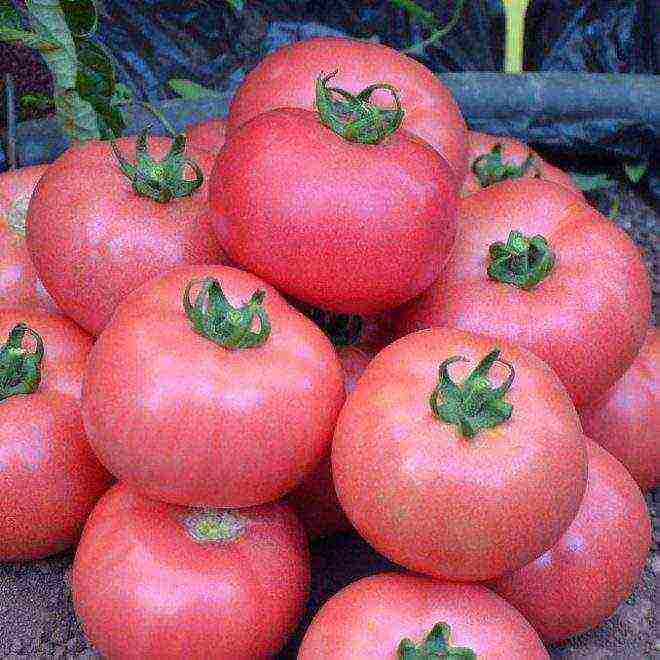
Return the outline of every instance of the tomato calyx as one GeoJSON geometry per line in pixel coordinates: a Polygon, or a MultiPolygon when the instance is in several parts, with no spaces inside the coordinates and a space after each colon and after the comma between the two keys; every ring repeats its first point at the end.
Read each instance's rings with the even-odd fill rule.
{"type": "Polygon", "coordinates": [[[169,152],[162,160],[156,161],[149,155],[147,147],[147,140],[150,128],[148,125],[137,137],[136,146],[136,165],[129,162],[120,152],[114,140],[110,142],[115,156],[123,173],[132,183],[133,189],[138,195],[148,197],[160,203],[167,203],[173,199],[189,196],[202,185],[204,179],[202,171],[198,164],[185,156],[186,136],[183,132],[174,136],[169,152]],[[186,167],[192,168],[195,176],[194,180],[184,179],[184,171],[186,167]]]}
{"type": "Polygon", "coordinates": [[[231,510],[218,510],[210,508],[195,511],[190,515],[183,518],[183,522],[190,537],[194,540],[201,543],[221,543],[234,541],[243,535],[246,529],[246,519],[231,510]]]}
{"type": "Polygon", "coordinates": [[[506,244],[501,242],[496,242],[490,245],[489,250],[490,263],[486,271],[490,278],[504,283],[514,285],[524,290],[531,290],[549,275],[555,264],[556,258],[549,246],[547,239],[541,235],[535,235],[529,238],[519,231],[510,231],[506,244]]]}
{"type": "Polygon", "coordinates": [[[210,277],[200,280],[191,280],[184,290],[183,301],[184,309],[196,332],[222,347],[230,349],[240,349],[261,346],[269,337],[271,328],[267,313],[262,305],[265,297],[265,290],[256,290],[251,298],[239,308],[233,307],[226,297],[217,279],[210,277]],[[201,287],[193,305],[190,298],[191,288],[200,283],[201,287]],[[256,316],[260,323],[258,333],[251,329],[256,316]]]}
{"type": "Polygon", "coordinates": [[[454,647],[450,646],[449,642],[451,630],[449,624],[441,622],[434,626],[423,642],[417,645],[408,638],[404,638],[400,643],[397,650],[397,657],[401,660],[431,660],[437,658],[462,658],[468,660],[476,660],[476,654],[472,649],[465,647],[454,647]]]}
{"type": "Polygon", "coordinates": [[[440,363],[438,382],[430,397],[430,406],[437,419],[458,426],[463,436],[471,439],[482,429],[495,427],[510,418],[513,410],[512,405],[503,400],[515,377],[514,367],[509,363],[499,358],[500,350],[496,348],[485,356],[460,386],[454,383],[448,373],[448,365],[460,361],[468,361],[464,356],[454,356],[440,363]],[[504,365],[511,371],[505,382],[493,389],[487,374],[496,361],[504,365]]]}
{"type": "MultiPolygon", "coordinates": [[[[515,179],[522,178],[532,168],[535,163],[535,157],[530,154],[526,160],[520,166],[510,162],[504,162],[502,159],[503,147],[501,144],[495,144],[490,152],[482,154],[475,159],[472,166],[472,170],[482,188],[486,188],[508,179],[515,179]]],[[[537,171],[534,176],[539,179],[541,174],[537,171]]]]}
{"type": "Polygon", "coordinates": [[[41,336],[35,331],[23,323],[18,323],[10,332],[7,340],[0,351],[0,401],[18,394],[29,394],[37,390],[41,381],[41,363],[44,353],[44,345],[41,336]],[[35,341],[35,348],[33,352],[23,347],[23,340],[26,334],[31,335],[35,341]]]}
{"type": "Polygon", "coordinates": [[[405,112],[401,106],[397,90],[389,84],[377,83],[369,86],[356,95],[340,88],[328,87],[328,81],[338,73],[338,69],[329,75],[320,74],[316,81],[316,105],[320,121],[338,135],[349,141],[364,144],[378,144],[398,129],[403,120],[405,112]],[[387,90],[393,95],[395,108],[382,108],[370,103],[370,96],[378,89],[387,90]],[[341,99],[332,96],[337,94],[341,99]]]}

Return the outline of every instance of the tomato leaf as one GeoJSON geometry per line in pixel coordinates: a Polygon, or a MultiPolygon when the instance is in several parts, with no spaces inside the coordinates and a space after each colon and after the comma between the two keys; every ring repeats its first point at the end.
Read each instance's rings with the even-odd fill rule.
{"type": "Polygon", "coordinates": [[[172,79],[167,82],[171,89],[181,97],[188,100],[197,100],[205,98],[220,96],[220,94],[214,90],[203,86],[190,80],[182,79],[172,79]]]}
{"type": "Polygon", "coordinates": [[[22,107],[40,109],[38,110],[43,110],[54,107],[54,100],[45,94],[41,93],[28,93],[23,95],[22,95],[19,102],[22,107]]]}
{"type": "Polygon", "coordinates": [[[623,167],[626,175],[629,180],[633,183],[638,183],[648,170],[649,166],[649,161],[643,160],[636,163],[625,163],[623,167]]]}
{"type": "Polygon", "coordinates": [[[600,173],[591,175],[587,174],[573,173],[571,177],[576,186],[581,190],[585,192],[593,191],[611,187],[616,185],[616,181],[612,179],[605,173],[600,173]]]}

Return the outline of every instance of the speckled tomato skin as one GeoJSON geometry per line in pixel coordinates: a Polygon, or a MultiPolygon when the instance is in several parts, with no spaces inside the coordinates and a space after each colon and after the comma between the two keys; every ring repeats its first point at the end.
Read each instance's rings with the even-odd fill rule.
{"type": "MultiPolygon", "coordinates": [[[[469,148],[466,125],[459,108],[451,93],[430,70],[415,60],[387,46],[351,39],[332,37],[322,37],[297,42],[283,47],[263,59],[244,79],[232,100],[227,121],[227,134],[232,135],[239,127],[258,114],[281,106],[315,110],[315,82],[320,73],[338,72],[332,80],[332,86],[344,89],[354,94],[375,83],[388,83],[396,88],[405,112],[403,127],[426,141],[446,159],[453,171],[459,187],[467,173],[469,148]]],[[[374,102],[385,107],[392,107],[392,98],[389,92],[378,91],[371,96],[374,102]]]]}
{"type": "Polygon", "coordinates": [[[276,654],[298,624],[309,589],[310,571],[307,544],[302,526],[289,507],[278,503],[242,510],[239,514],[248,521],[245,533],[236,540],[219,543],[200,542],[191,537],[183,521],[192,510],[145,499],[120,482],[101,499],[88,521],[75,557],[72,575],[72,595],[75,609],[89,638],[108,660],[143,660],[147,658],[205,660],[209,658],[240,660],[261,660],[276,654]]]}
{"type": "Polygon", "coordinates": [[[568,173],[542,159],[534,150],[524,143],[514,138],[499,136],[469,130],[469,169],[461,189],[462,196],[483,190],[482,186],[473,171],[473,166],[476,159],[483,155],[488,154],[498,143],[502,148],[502,158],[503,162],[521,166],[530,155],[535,159],[531,168],[521,178],[538,178],[564,186],[575,193],[578,197],[584,198],[583,194],[575,184],[568,173]]]}
{"type": "Polygon", "coordinates": [[[189,126],[186,130],[187,144],[194,149],[201,149],[216,155],[225,143],[226,121],[224,118],[212,118],[203,122],[189,126]]]}
{"type": "MultiPolygon", "coordinates": [[[[0,557],[0,561],[25,561],[37,559],[62,551],[77,541],[87,517],[98,499],[110,485],[111,477],[98,461],[89,446],[84,432],[80,411],[80,390],[86,359],[93,341],[71,321],[60,316],[27,307],[0,309],[0,337],[3,344],[10,330],[19,322],[23,322],[40,334],[45,344],[45,355],[42,364],[42,381],[37,391],[28,395],[17,395],[0,402],[0,557]]],[[[23,346],[33,346],[27,338],[23,346]]]]}
{"type": "Polygon", "coordinates": [[[249,273],[223,266],[182,266],[144,285],[125,300],[92,349],[83,387],[83,421],[92,446],[110,472],[152,498],[181,505],[230,507],[249,506],[278,499],[315,468],[330,443],[336,419],[345,397],[343,373],[332,344],[312,322],[289,306],[273,288],[249,273]],[[182,307],[182,296],[188,281],[217,277],[228,300],[237,307],[259,289],[266,291],[264,306],[271,322],[271,334],[263,346],[229,351],[195,332],[182,307]]]}
{"type": "MultiPolygon", "coordinates": [[[[119,167],[108,142],[92,141],[69,149],[51,164],[40,180],[30,203],[27,219],[27,243],[30,256],[46,288],[64,312],[91,334],[98,335],[109,320],[119,302],[131,291],[144,282],[178,265],[194,263],[218,263],[221,253],[208,224],[206,183],[189,197],[174,200],[165,204],[137,195],[119,167]]],[[[211,171],[214,155],[206,151],[191,149],[185,152],[198,163],[205,175],[211,171]]],[[[172,140],[152,136],[147,144],[154,158],[162,158],[167,152],[172,140]]],[[[119,149],[132,162],[135,157],[135,138],[124,138],[117,141],[119,149]]]]}
{"type": "MultiPolygon", "coordinates": [[[[553,545],[575,517],[586,485],[586,455],[578,416],[563,386],[549,367],[526,350],[500,341],[450,328],[433,328],[408,335],[385,348],[370,362],[339,416],[332,446],[332,469],[339,502],[358,532],[380,553],[411,570],[446,579],[460,581],[487,580],[524,566],[553,545]],[[462,437],[457,427],[435,419],[428,400],[437,382],[439,364],[451,356],[463,355],[469,360],[451,365],[450,373],[455,382],[461,382],[483,357],[497,346],[502,349],[501,357],[515,366],[516,378],[505,399],[514,406],[511,419],[493,428],[481,430],[472,440],[462,437]]],[[[499,383],[509,374],[500,364],[491,369],[491,382],[499,383]]]]}
{"type": "Polygon", "coordinates": [[[13,230],[9,223],[9,216],[21,211],[27,204],[37,182],[48,166],[43,164],[21,168],[0,174],[0,298],[2,305],[7,307],[20,306],[36,307],[54,313],[61,313],[41,282],[29,255],[24,236],[13,230]]]}
{"type": "Polygon", "coordinates": [[[508,660],[515,658],[530,660],[543,660],[550,658],[537,634],[521,614],[492,592],[480,585],[450,583],[410,574],[384,573],[360,579],[333,596],[316,615],[307,631],[298,654],[298,660],[396,660],[398,644],[406,637],[416,643],[420,643],[438,622],[448,623],[451,630],[449,643],[453,646],[465,646],[471,648],[480,660],[508,660]]]}
{"type": "Polygon", "coordinates": [[[649,490],[660,486],[660,331],[655,327],[650,327],[640,351],[627,371],[598,401],[579,410],[580,418],[585,433],[623,463],[642,490],[649,490]]]}
{"type": "Polygon", "coordinates": [[[348,142],[322,125],[314,113],[302,109],[282,108],[257,116],[233,133],[218,156],[211,177],[209,199],[215,229],[220,242],[231,259],[293,297],[326,310],[349,313],[370,314],[392,308],[420,293],[437,278],[455,241],[457,192],[447,163],[429,145],[401,129],[376,146],[348,142]]]}
{"type": "Polygon", "coordinates": [[[595,627],[612,614],[621,602],[630,595],[643,570],[651,542],[651,524],[645,500],[639,488],[623,465],[597,444],[587,438],[588,480],[585,495],[576,517],[557,544],[530,564],[489,585],[524,615],[547,643],[557,642],[595,627]]]}
{"type": "Polygon", "coordinates": [[[649,323],[651,308],[650,280],[639,250],[625,232],[563,187],[545,181],[525,179],[506,181],[461,199],[459,206],[459,238],[451,258],[437,281],[415,300],[402,307],[395,322],[397,337],[430,326],[449,326],[513,342],[532,351],[556,371],[577,407],[582,407],[603,395],[629,367],[642,345],[649,323]],[[556,255],[556,267],[534,290],[528,291],[490,279],[487,274],[489,245],[497,241],[506,242],[510,230],[519,230],[529,236],[540,234],[545,236],[556,255]]]}

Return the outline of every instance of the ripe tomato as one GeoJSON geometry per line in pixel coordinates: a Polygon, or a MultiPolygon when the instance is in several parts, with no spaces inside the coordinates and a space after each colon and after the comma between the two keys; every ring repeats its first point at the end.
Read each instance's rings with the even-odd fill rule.
{"type": "Polygon", "coordinates": [[[553,545],[574,518],[586,485],[586,456],[578,416],[564,388],[552,370],[527,350],[452,328],[434,328],[409,335],[384,348],[369,364],[339,415],[332,447],[332,469],[339,502],[358,532],[380,553],[411,570],[446,579],[468,581],[488,579],[523,566],[553,545]],[[501,347],[504,365],[493,363],[495,346],[501,347]],[[503,385],[491,392],[490,379],[503,385]]]}
{"type": "Polygon", "coordinates": [[[655,327],[650,327],[641,350],[627,371],[599,400],[579,411],[584,433],[602,446],[625,466],[642,490],[649,490],[660,486],[660,331],[655,327]]]}
{"type": "Polygon", "coordinates": [[[384,573],[360,579],[334,595],[317,614],[307,631],[298,654],[298,660],[388,660],[396,658],[429,658],[452,657],[508,660],[512,659],[541,660],[549,656],[537,634],[521,614],[496,595],[481,585],[449,583],[411,574],[384,573]],[[456,655],[445,655],[447,647],[455,649],[456,655]],[[460,656],[456,647],[465,649],[460,656]],[[436,653],[428,654],[432,647],[436,653]],[[415,646],[418,652],[412,655],[415,646]]]}
{"type": "Polygon", "coordinates": [[[249,273],[222,266],[182,266],[148,283],[126,298],[92,349],[83,387],[83,419],[92,446],[111,473],[155,499],[182,505],[245,506],[276,500],[293,487],[318,464],[332,437],[335,422],[345,397],[342,369],[331,343],[311,321],[291,308],[274,289],[249,273]],[[181,301],[188,284],[207,277],[188,316],[181,301]]]}
{"type": "Polygon", "coordinates": [[[479,191],[500,181],[515,178],[538,178],[564,186],[583,198],[582,192],[574,183],[570,175],[542,159],[538,154],[524,143],[513,138],[497,136],[473,131],[469,131],[469,170],[461,190],[463,196],[479,191]]]}
{"type": "Polygon", "coordinates": [[[446,325],[512,342],[531,350],[556,371],[578,408],[600,397],[629,367],[641,346],[650,320],[651,293],[648,273],[637,247],[624,231],[579,199],[566,188],[545,181],[526,179],[507,181],[462,199],[459,208],[461,238],[440,277],[427,291],[400,311],[396,326],[398,336],[432,325],[446,325]]]}
{"type": "Polygon", "coordinates": [[[22,306],[35,307],[55,313],[61,313],[40,280],[28,253],[25,241],[25,218],[29,201],[37,182],[48,165],[38,165],[13,170],[0,175],[0,297],[3,306],[22,306]]]}
{"type": "MultiPolygon", "coordinates": [[[[122,171],[108,142],[92,141],[68,150],[51,165],[40,180],[30,203],[27,220],[27,242],[31,257],[44,284],[62,310],[90,333],[97,335],[107,323],[118,303],[132,290],[149,279],[179,264],[194,263],[217,263],[221,253],[208,225],[206,184],[189,196],[173,199],[165,204],[136,193],[131,182],[122,171]]],[[[191,149],[185,153],[195,160],[206,174],[211,171],[214,156],[208,152],[191,149]]],[[[172,141],[165,138],[150,138],[148,147],[157,159],[165,156],[172,141]]],[[[118,149],[127,156],[137,147],[136,137],[117,140],[118,149]]],[[[160,165],[151,165],[144,171],[163,173],[160,165]]],[[[182,175],[189,177],[185,167],[182,175]]]]}
{"type": "Polygon", "coordinates": [[[72,575],[72,595],[75,609],[91,642],[109,659],[187,659],[230,658],[234,660],[254,660],[271,657],[278,652],[298,623],[309,590],[310,568],[304,529],[289,507],[276,503],[237,511],[189,509],[145,499],[120,482],[101,499],[88,521],[75,557],[72,575]]]}
{"type": "Polygon", "coordinates": [[[87,443],[80,414],[80,392],[84,366],[93,340],[68,319],[36,309],[16,307],[0,310],[0,424],[0,561],[20,561],[37,559],[62,551],[76,542],[86,519],[97,500],[110,485],[111,477],[99,463],[87,443]],[[43,342],[43,356],[39,357],[39,341],[43,342]]]}
{"type": "Polygon", "coordinates": [[[399,305],[424,290],[437,278],[454,243],[457,195],[447,163],[430,147],[401,128],[379,144],[358,144],[344,139],[321,124],[316,114],[305,110],[284,108],[262,114],[236,130],[219,154],[210,181],[210,206],[218,239],[231,259],[293,297],[327,310],[348,313],[371,314],[399,305]]]}
{"type": "Polygon", "coordinates": [[[202,149],[217,155],[224,144],[226,127],[226,120],[223,118],[212,118],[198,124],[194,124],[186,128],[187,142],[188,146],[197,149],[202,149]]]}
{"type": "Polygon", "coordinates": [[[651,523],[643,495],[623,465],[596,443],[587,439],[588,479],[585,495],[576,517],[556,545],[527,566],[502,577],[491,585],[498,593],[522,612],[545,641],[554,643],[595,627],[612,614],[616,608],[630,593],[641,575],[651,543],[651,523]]]}
{"type": "MultiPolygon", "coordinates": [[[[336,85],[354,94],[375,83],[388,83],[399,91],[405,111],[404,128],[425,140],[445,158],[455,174],[457,187],[467,175],[469,149],[466,125],[459,108],[451,93],[428,68],[415,60],[387,46],[353,39],[324,37],[301,41],[283,47],[263,59],[246,77],[238,89],[232,101],[227,122],[227,132],[230,136],[242,125],[260,113],[280,107],[291,107],[313,110],[315,106],[314,81],[321,72],[328,73],[337,70],[336,85]]],[[[374,103],[386,106],[389,101],[387,94],[379,90],[374,95],[374,103]]]]}

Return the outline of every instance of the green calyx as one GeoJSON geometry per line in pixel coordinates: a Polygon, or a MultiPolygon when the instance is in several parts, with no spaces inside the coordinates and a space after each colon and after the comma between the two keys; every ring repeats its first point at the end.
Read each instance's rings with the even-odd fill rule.
{"type": "MultiPolygon", "coordinates": [[[[523,164],[518,166],[512,163],[505,163],[502,159],[503,148],[501,144],[496,144],[490,152],[481,155],[474,160],[472,167],[472,171],[475,175],[481,186],[485,188],[508,179],[517,179],[522,177],[531,169],[535,162],[535,157],[530,154],[523,164]]],[[[537,171],[535,177],[540,177],[537,171]]]]}
{"type": "Polygon", "coordinates": [[[489,249],[490,262],[487,271],[490,278],[507,284],[514,285],[524,290],[531,290],[550,274],[555,264],[555,256],[544,236],[538,235],[528,238],[519,231],[510,231],[506,245],[501,242],[494,242],[489,249]]]}
{"type": "Polygon", "coordinates": [[[348,141],[366,144],[376,144],[381,142],[389,135],[396,131],[402,123],[405,113],[401,106],[396,89],[389,84],[372,84],[356,95],[339,88],[328,87],[328,81],[338,73],[336,71],[325,76],[321,73],[316,82],[316,105],[320,120],[323,124],[348,141]],[[385,89],[393,95],[395,108],[381,108],[370,103],[370,97],[377,89],[385,89]]]}
{"type": "Polygon", "coordinates": [[[136,164],[130,163],[120,152],[114,141],[110,143],[123,173],[132,183],[133,189],[138,195],[148,197],[160,203],[167,203],[173,199],[189,196],[201,186],[204,180],[201,168],[192,160],[185,156],[186,137],[184,133],[177,134],[174,138],[168,154],[160,161],[154,160],[149,154],[147,148],[147,141],[150,127],[146,127],[138,136],[136,143],[136,164]],[[184,178],[185,167],[191,168],[195,175],[195,179],[191,180],[184,178]]]}
{"type": "Polygon", "coordinates": [[[473,650],[466,647],[452,647],[449,643],[451,628],[447,623],[441,622],[434,626],[423,642],[417,645],[408,638],[403,639],[399,645],[397,652],[399,660],[432,660],[436,658],[461,658],[469,660],[476,660],[477,656],[473,650]]]}
{"type": "Polygon", "coordinates": [[[196,511],[182,520],[189,534],[195,541],[202,543],[209,542],[214,543],[231,542],[242,536],[246,528],[246,520],[231,510],[218,510],[209,508],[196,511]]]}
{"type": "Polygon", "coordinates": [[[10,332],[7,340],[0,351],[0,401],[19,394],[29,394],[37,390],[41,381],[41,364],[44,354],[44,344],[40,335],[23,323],[18,323],[10,332]],[[35,341],[35,347],[34,352],[29,352],[23,345],[23,340],[26,334],[31,335],[35,341]]]}
{"type": "Polygon", "coordinates": [[[217,344],[229,349],[240,349],[256,347],[265,343],[269,336],[271,328],[267,313],[262,306],[266,291],[257,290],[248,302],[238,308],[233,307],[224,294],[217,279],[208,277],[200,281],[192,280],[186,287],[183,298],[184,309],[196,332],[217,344]],[[190,299],[190,291],[196,284],[202,285],[193,305],[190,299]],[[259,319],[260,325],[258,332],[253,331],[252,327],[255,317],[259,319]]]}
{"type": "Polygon", "coordinates": [[[500,350],[496,348],[484,357],[461,385],[454,384],[447,371],[450,364],[460,361],[468,361],[463,356],[451,357],[440,364],[439,371],[439,380],[430,397],[430,405],[434,415],[439,419],[450,424],[457,425],[462,435],[471,439],[482,429],[495,427],[511,417],[513,407],[503,399],[515,379],[515,370],[511,364],[499,358],[500,350]],[[498,387],[493,388],[487,374],[496,361],[508,367],[510,373],[506,381],[498,387]]]}

